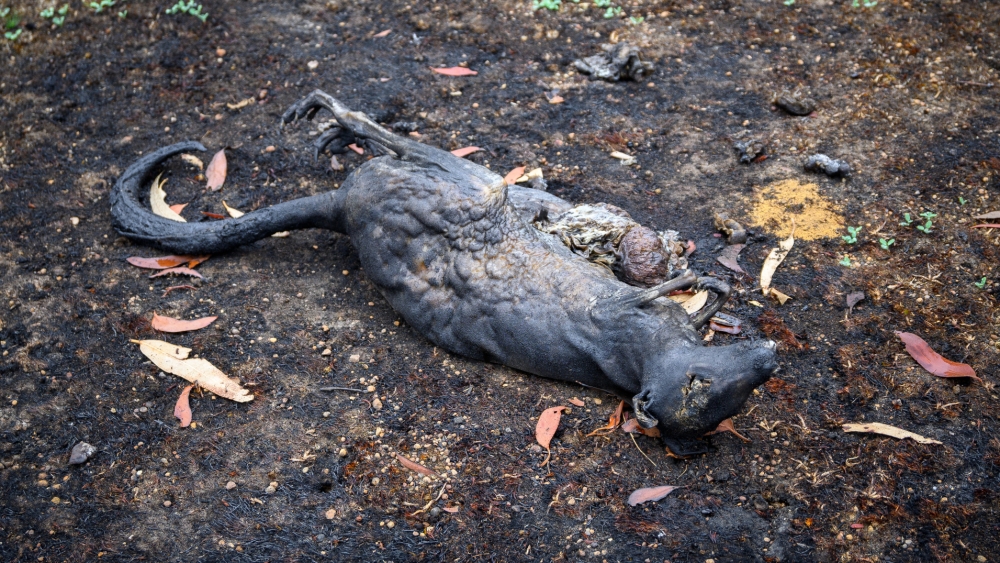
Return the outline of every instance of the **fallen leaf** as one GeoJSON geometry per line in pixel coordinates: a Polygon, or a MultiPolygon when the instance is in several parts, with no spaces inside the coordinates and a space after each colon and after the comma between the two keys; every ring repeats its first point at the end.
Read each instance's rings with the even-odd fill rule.
{"type": "Polygon", "coordinates": [[[554,105],[563,103],[565,101],[564,98],[558,95],[555,95],[547,99],[549,103],[554,105]]]}
{"type": "Polygon", "coordinates": [[[579,399],[574,397],[567,402],[569,402],[575,406],[579,407],[583,407],[585,406],[585,402],[579,399]]]}
{"type": "Polygon", "coordinates": [[[623,410],[625,405],[625,401],[620,401],[616,409],[609,417],[609,421],[607,425],[597,429],[588,434],[587,437],[595,435],[604,434],[614,430],[621,423],[623,410]]]}
{"type": "Polygon", "coordinates": [[[513,185],[517,179],[523,175],[526,167],[520,166],[522,167],[517,167],[512,170],[505,176],[504,180],[507,185],[513,185]]]}
{"type": "Polygon", "coordinates": [[[625,433],[640,433],[648,437],[659,438],[661,434],[658,428],[655,427],[647,429],[642,427],[635,418],[627,419],[622,425],[621,428],[625,433]]]}
{"type": "Polygon", "coordinates": [[[724,249],[717,258],[717,261],[724,266],[735,272],[746,274],[746,273],[738,263],[738,257],[741,251],[745,248],[746,244],[733,244],[724,249]]]}
{"type": "Polygon", "coordinates": [[[401,455],[397,453],[396,456],[402,465],[407,468],[416,472],[430,476],[437,474],[432,470],[401,455]]]}
{"type": "Polygon", "coordinates": [[[610,156],[619,160],[623,166],[628,166],[636,163],[636,158],[628,154],[617,151],[611,151],[610,156]]]}
{"type": "Polygon", "coordinates": [[[848,308],[849,312],[851,312],[856,304],[865,298],[865,295],[863,291],[859,291],[857,292],[852,292],[846,296],[846,304],[848,308]]]}
{"type": "Polygon", "coordinates": [[[203,170],[204,166],[203,161],[197,157],[193,155],[189,154],[182,154],[181,158],[183,161],[196,167],[200,170],[203,170]]]}
{"type": "Polygon", "coordinates": [[[1000,211],[994,211],[975,216],[972,218],[977,219],[985,220],[992,219],[1000,219],[1000,211]]]}
{"type": "Polygon", "coordinates": [[[227,172],[227,161],[224,149],[219,151],[214,155],[205,172],[207,180],[207,188],[214,191],[220,189],[226,180],[227,172]]]}
{"type": "Polygon", "coordinates": [[[450,151],[455,156],[461,158],[478,151],[482,150],[480,147],[470,146],[450,151]]]}
{"type": "Polygon", "coordinates": [[[653,501],[657,501],[663,499],[673,491],[681,487],[675,486],[658,486],[660,487],[642,488],[638,489],[631,494],[628,499],[628,504],[633,507],[646,502],[653,501]]]}
{"type": "Polygon", "coordinates": [[[219,214],[218,213],[202,211],[201,213],[205,216],[210,218],[217,219],[226,219],[225,215],[219,214]]]}
{"type": "Polygon", "coordinates": [[[129,257],[125,260],[134,266],[141,268],[159,270],[170,268],[195,261],[201,262],[208,258],[208,255],[198,257],[186,255],[171,255],[169,256],[149,258],[139,257],[129,257]]]}
{"type": "Polygon", "coordinates": [[[442,507],[442,510],[449,513],[456,513],[459,511],[459,507],[457,506],[446,507],[442,507]]]}
{"type": "Polygon", "coordinates": [[[391,33],[393,29],[388,29],[373,35],[373,38],[380,38],[385,37],[391,33]]]}
{"type": "Polygon", "coordinates": [[[183,289],[193,290],[197,289],[193,286],[189,285],[178,285],[172,286],[166,288],[162,296],[162,297],[166,297],[171,291],[183,289]]]}
{"type": "Polygon", "coordinates": [[[364,149],[360,147],[357,144],[353,143],[348,145],[348,148],[360,155],[364,155],[364,149]]]}
{"type": "Polygon", "coordinates": [[[984,224],[974,225],[973,228],[1000,228],[1000,224],[990,223],[986,224],[984,224]]]}
{"type": "Polygon", "coordinates": [[[215,316],[205,317],[199,319],[186,321],[158,315],[154,312],[151,324],[153,329],[163,332],[176,333],[197,330],[207,327],[219,317],[215,316]]]}
{"type": "Polygon", "coordinates": [[[176,267],[174,268],[167,268],[149,276],[150,280],[151,279],[167,275],[187,275],[199,278],[200,279],[206,279],[200,273],[192,269],[184,267],[176,267]]]}
{"type": "Polygon", "coordinates": [[[707,302],[709,294],[708,290],[702,290],[693,294],[687,293],[682,293],[668,296],[670,299],[678,303],[688,314],[692,314],[700,310],[707,302]]]}
{"type": "Polygon", "coordinates": [[[448,76],[456,77],[469,76],[474,76],[478,74],[478,72],[467,68],[461,67],[435,68],[432,67],[431,70],[436,73],[448,76]]]}
{"type": "Polygon", "coordinates": [[[717,332],[721,332],[733,335],[737,335],[741,333],[741,326],[731,326],[723,324],[716,323],[714,320],[710,320],[709,328],[717,332]]]}
{"type": "Polygon", "coordinates": [[[773,297],[778,300],[779,304],[783,305],[787,301],[792,298],[791,297],[779,291],[772,287],[768,289],[769,294],[773,297]]]}
{"type": "Polygon", "coordinates": [[[166,195],[162,187],[167,180],[160,181],[159,174],[151,186],[149,195],[151,211],[157,215],[178,222],[185,222],[187,221],[165,203],[165,199],[166,195]]]}
{"type": "Polygon", "coordinates": [[[199,358],[187,359],[190,349],[163,341],[153,340],[129,340],[140,345],[140,351],[158,367],[165,372],[180,376],[184,379],[220,396],[238,402],[247,402],[253,400],[254,396],[237,381],[231,379],[205,359],[199,358]]]}
{"type": "Polygon", "coordinates": [[[965,377],[970,377],[978,381],[982,381],[976,374],[975,370],[967,364],[950,361],[944,358],[930,347],[923,339],[912,333],[896,331],[894,332],[904,343],[907,351],[922,367],[935,376],[946,378],[965,377]]]}
{"type": "Polygon", "coordinates": [[[210,258],[210,255],[203,255],[201,256],[197,256],[192,258],[188,263],[187,268],[194,268],[202,263],[206,261],[210,258]]]}
{"type": "Polygon", "coordinates": [[[716,429],[705,434],[705,436],[715,434],[728,432],[733,434],[743,441],[748,443],[752,441],[739,433],[735,428],[732,419],[729,418],[722,421],[716,428],[716,429]]]}
{"type": "Polygon", "coordinates": [[[909,438],[919,443],[926,444],[943,444],[939,441],[935,440],[892,426],[880,423],[848,423],[843,425],[843,431],[848,432],[872,433],[884,435],[901,439],[909,438]]]}
{"type": "Polygon", "coordinates": [[[170,205],[168,206],[170,210],[179,215],[188,204],[184,203],[186,204],[178,204],[170,205]]]}
{"type": "Polygon", "coordinates": [[[769,291],[773,275],[778,267],[785,258],[792,248],[794,244],[794,227],[793,225],[792,233],[787,239],[779,243],[779,247],[771,250],[762,267],[760,278],[760,284],[763,291],[764,295],[769,295],[769,291]]]}
{"type": "Polygon", "coordinates": [[[515,180],[515,183],[519,183],[528,182],[534,179],[543,179],[543,173],[540,167],[529,171],[515,180]]]}
{"type": "Polygon", "coordinates": [[[232,103],[226,103],[226,106],[231,110],[238,110],[253,104],[257,101],[255,97],[251,97],[242,100],[234,104],[232,103]]]}
{"type": "Polygon", "coordinates": [[[194,386],[193,385],[189,385],[184,388],[179,397],[175,406],[174,412],[174,416],[180,420],[180,427],[187,427],[191,424],[192,418],[192,412],[189,403],[189,395],[194,386]]]}
{"type": "Polygon", "coordinates": [[[551,457],[550,442],[558,428],[562,411],[568,407],[562,406],[557,406],[544,410],[537,421],[535,434],[537,443],[547,449],[547,455],[545,461],[540,465],[546,465],[551,457]]]}

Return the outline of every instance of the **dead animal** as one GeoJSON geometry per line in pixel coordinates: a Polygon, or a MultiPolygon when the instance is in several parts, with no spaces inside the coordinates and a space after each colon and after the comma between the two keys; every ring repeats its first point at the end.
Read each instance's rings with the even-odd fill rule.
{"type": "Polygon", "coordinates": [[[602,45],[603,53],[574,61],[575,67],[582,72],[596,78],[608,81],[631,80],[639,80],[644,76],[652,73],[653,67],[651,63],[642,61],[637,47],[622,42],[614,45],[602,45]]]}
{"type": "Polygon", "coordinates": [[[316,151],[344,152],[350,144],[359,143],[376,155],[349,175],[338,190],[285,202],[232,219],[202,223],[180,223],[154,215],[138,198],[158,165],[172,155],[205,148],[196,142],[178,143],[150,153],[131,165],[118,180],[111,195],[113,226],[123,236],[181,254],[218,254],[282,231],[306,228],[330,229],[350,236],[366,275],[407,323],[436,344],[465,357],[494,362],[548,378],[574,382],[610,391],[632,402],[638,421],[646,428],[658,426],[665,441],[676,453],[688,453],[700,448],[685,441],[700,437],[740,410],[747,397],[777,369],[773,341],[744,342],[727,346],[704,347],[697,332],[726,302],[731,289],[721,281],[684,270],[675,271],[668,281],[647,289],[623,284],[608,270],[572,252],[556,238],[529,225],[540,214],[564,210],[571,204],[550,194],[528,188],[508,187],[501,176],[466,159],[394,134],[318,89],[291,107],[281,119],[285,123],[314,116],[321,108],[332,112],[338,124],[324,131],[314,143],[316,151]],[[715,298],[692,317],[665,295],[682,289],[707,289],[715,298]]]}

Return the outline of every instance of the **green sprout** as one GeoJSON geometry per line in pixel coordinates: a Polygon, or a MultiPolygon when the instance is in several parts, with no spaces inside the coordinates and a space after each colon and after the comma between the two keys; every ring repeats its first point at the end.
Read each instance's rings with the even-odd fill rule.
{"type": "Polygon", "coordinates": [[[533,0],[533,10],[546,9],[553,11],[558,11],[561,6],[561,0],[533,0]]]}
{"type": "Polygon", "coordinates": [[[119,18],[124,19],[126,18],[128,11],[127,9],[122,11],[117,14],[119,18]]]}
{"type": "Polygon", "coordinates": [[[53,7],[49,7],[49,8],[42,10],[39,15],[44,19],[48,19],[53,17],[55,13],[55,8],[53,7]]]}
{"type": "Polygon", "coordinates": [[[644,17],[640,17],[632,16],[629,19],[631,25],[637,25],[641,24],[644,20],[644,17]]]}
{"type": "Polygon", "coordinates": [[[57,10],[54,7],[50,7],[41,11],[39,15],[44,19],[51,19],[52,23],[57,27],[61,27],[65,21],[65,16],[68,12],[70,5],[66,4],[57,10]]]}
{"type": "Polygon", "coordinates": [[[931,233],[931,229],[933,225],[932,220],[937,214],[929,212],[924,212],[919,215],[926,220],[925,224],[916,226],[917,229],[927,234],[931,233]]]}
{"type": "Polygon", "coordinates": [[[16,41],[23,31],[23,29],[17,29],[16,31],[10,32],[5,32],[4,35],[5,38],[11,41],[16,41]]]}
{"type": "Polygon", "coordinates": [[[880,247],[884,250],[889,250],[890,246],[891,246],[895,243],[895,239],[887,239],[881,238],[879,239],[880,247]]]}
{"type": "Polygon", "coordinates": [[[849,256],[845,255],[842,260],[839,261],[839,265],[846,267],[850,267],[852,263],[851,264],[851,260],[849,256]]]}
{"type": "Polygon", "coordinates": [[[866,8],[873,8],[878,4],[877,0],[853,0],[851,5],[854,9],[862,6],[866,8]]]}
{"type": "Polygon", "coordinates": [[[912,225],[913,221],[910,214],[908,213],[904,213],[904,222],[899,223],[902,226],[908,226],[912,225]]]}
{"type": "Polygon", "coordinates": [[[963,197],[959,196],[958,198],[959,204],[963,206],[968,202],[963,197]]]}
{"type": "Polygon", "coordinates": [[[857,241],[857,236],[863,228],[860,226],[856,227],[852,227],[848,226],[847,229],[850,234],[842,236],[842,239],[849,244],[855,244],[857,241]]]}
{"type": "Polygon", "coordinates": [[[980,289],[984,289],[987,282],[987,278],[986,277],[982,277],[980,281],[974,283],[975,286],[980,289]]]}
{"type": "Polygon", "coordinates": [[[195,4],[195,0],[190,0],[186,3],[182,0],[178,0],[177,4],[166,10],[166,14],[173,15],[179,13],[187,13],[199,19],[204,23],[209,15],[208,13],[203,13],[201,4],[195,4]]]}
{"type": "Polygon", "coordinates": [[[620,6],[615,6],[613,7],[608,7],[604,14],[604,19],[608,19],[616,17],[621,13],[622,9],[620,6]]]}
{"type": "Polygon", "coordinates": [[[100,2],[91,2],[87,5],[93,9],[95,13],[100,13],[104,11],[104,9],[115,5],[116,0],[100,0],[100,2]]]}
{"type": "Polygon", "coordinates": [[[3,30],[12,30],[19,24],[21,19],[20,16],[15,13],[11,13],[11,8],[7,7],[0,8],[0,19],[3,19],[3,30]]]}
{"type": "Polygon", "coordinates": [[[794,5],[795,1],[796,0],[784,0],[783,2],[785,6],[790,6],[794,5]]]}

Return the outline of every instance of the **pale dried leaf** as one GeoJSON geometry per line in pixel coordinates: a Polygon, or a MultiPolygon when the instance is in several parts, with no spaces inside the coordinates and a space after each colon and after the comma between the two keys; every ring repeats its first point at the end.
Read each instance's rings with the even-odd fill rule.
{"type": "Polygon", "coordinates": [[[792,298],[791,297],[783,293],[772,287],[768,288],[765,294],[773,297],[778,300],[779,304],[783,305],[787,301],[792,298]]]}
{"type": "Polygon", "coordinates": [[[241,100],[236,103],[226,103],[227,108],[231,110],[238,110],[256,103],[256,98],[252,97],[241,100]]]}
{"type": "Polygon", "coordinates": [[[193,155],[189,154],[182,154],[181,159],[185,162],[195,167],[199,170],[203,170],[204,166],[203,161],[197,157],[193,155]]]}
{"type": "Polygon", "coordinates": [[[190,426],[192,419],[192,413],[189,402],[189,395],[194,386],[193,385],[189,385],[184,388],[175,405],[174,416],[180,420],[180,427],[186,427],[190,426]]]}
{"type": "Polygon", "coordinates": [[[462,158],[468,155],[476,152],[482,150],[480,147],[470,146],[450,151],[453,155],[457,157],[462,158]]]}
{"type": "Polygon", "coordinates": [[[159,316],[154,312],[151,324],[153,329],[163,332],[176,333],[197,330],[207,327],[219,317],[211,316],[193,320],[180,320],[165,316],[159,316]]]}
{"type": "Polygon", "coordinates": [[[439,74],[455,77],[468,76],[474,76],[478,74],[478,72],[464,67],[450,67],[446,68],[431,68],[432,71],[439,74]]]}
{"type": "Polygon", "coordinates": [[[436,475],[436,473],[432,470],[401,455],[397,453],[396,457],[404,467],[419,473],[430,476],[436,475]]]}
{"type": "Polygon", "coordinates": [[[160,181],[159,174],[151,186],[149,196],[151,208],[154,214],[178,222],[185,222],[187,221],[165,203],[166,194],[162,187],[167,180],[160,181]]]}
{"type": "Polygon", "coordinates": [[[200,279],[204,279],[204,276],[198,272],[192,269],[184,267],[176,267],[172,268],[167,268],[149,276],[150,279],[160,277],[167,275],[186,275],[196,277],[200,279]]]}
{"type": "Polygon", "coordinates": [[[524,173],[526,167],[520,166],[522,167],[517,167],[512,170],[505,176],[504,180],[507,185],[513,185],[519,177],[520,178],[524,173]]]}
{"type": "Polygon", "coordinates": [[[663,499],[673,491],[681,487],[675,486],[657,486],[659,487],[641,488],[633,492],[628,499],[629,506],[636,506],[643,503],[651,501],[657,501],[663,499]]]}
{"type": "Polygon", "coordinates": [[[387,29],[383,31],[373,35],[373,38],[380,38],[388,36],[392,31],[392,29],[387,29]]]}
{"type": "Polygon", "coordinates": [[[568,402],[569,402],[575,406],[579,407],[583,407],[585,406],[585,402],[575,397],[568,400],[568,402]]]}
{"type": "Polygon", "coordinates": [[[220,189],[226,180],[227,172],[227,160],[224,149],[217,152],[213,157],[205,172],[207,180],[207,188],[214,191],[220,189]]]}
{"type": "Polygon", "coordinates": [[[1000,211],[994,211],[983,214],[972,217],[975,219],[983,220],[996,219],[1000,219],[1000,211]]]}
{"type": "Polygon", "coordinates": [[[254,396],[236,381],[229,378],[221,371],[206,360],[200,358],[186,359],[190,349],[177,346],[163,341],[151,340],[131,340],[131,342],[139,344],[141,352],[159,368],[165,372],[180,376],[184,379],[220,396],[238,402],[247,402],[253,400],[254,396]]]}
{"type": "Polygon", "coordinates": [[[942,444],[941,442],[933,439],[927,438],[918,434],[911,432],[892,426],[880,423],[848,423],[843,425],[843,430],[847,432],[872,433],[893,437],[901,439],[909,438],[919,443],[926,444],[942,444]]]}
{"type": "Polygon", "coordinates": [[[746,273],[738,263],[738,258],[741,251],[745,248],[746,244],[734,244],[726,247],[717,258],[717,261],[724,266],[736,272],[746,274],[746,273]]]}
{"type": "Polygon", "coordinates": [[[707,302],[709,295],[708,290],[702,290],[693,294],[685,293],[668,296],[670,299],[680,304],[683,309],[689,314],[693,314],[703,308],[707,302]]]}
{"type": "Polygon", "coordinates": [[[779,243],[779,247],[771,250],[762,267],[760,278],[760,284],[765,295],[769,294],[768,290],[771,284],[772,278],[777,268],[785,258],[792,248],[794,244],[794,228],[793,233],[785,240],[779,243]]]}
{"type": "Polygon", "coordinates": [[[548,98],[548,102],[553,105],[562,103],[565,101],[563,97],[558,95],[554,95],[554,96],[548,98]]]}
{"type": "Polygon", "coordinates": [[[514,183],[521,183],[528,182],[534,179],[543,179],[543,173],[541,168],[537,168],[530,171],[516,179],[514,183]]]}
{"type": "Polygon", "coordinates": [[[242,217],[245,213],[241,211],[230,206],[223,200],[222,203],[228,215],[233,218],[237,218],[242,217]]]}

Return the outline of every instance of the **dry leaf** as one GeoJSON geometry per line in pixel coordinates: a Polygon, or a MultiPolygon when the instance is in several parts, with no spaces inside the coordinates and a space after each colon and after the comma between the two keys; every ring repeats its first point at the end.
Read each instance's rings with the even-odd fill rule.
{"type": "Polygon", "coordinates": [[[231,110],[238,110],[256,103],[256,98],[251,97],[242,100],[234,104],[232,103],[226,103],[226,106],[231,110]]]}
{"type": "Polygon", "coordinates": [[[217,152],[213,157],[205,172],[207,180],[207,188],[214,191],[220,189],[226,180],[227,172],[227,161],[224,149],[217,152]]]}
{"type": "Polygon", "coordinates": [[[164,332],[176,333],[197,330],[207,327],[219,317],[213,316],[188,321],[175,319],[170,317],[160,316],[154,312],[151,323],[152,329],[164,332]]]}
{"type": "Polygon", "coordinates": [[[160,175],[158,175],[151,186],[149,196],[151,208],[154,214],[178,222],[185,222],[187,221],[165,203],[165,199],[166,195],[162,187],[167,180],[160,181],[160,175]]]}
{"type": "Polygon", "coordinates": [[[779,243],[779,247],[771,250],[762,267],[760,278],[760,284],[763,291],[764,295],[769,295],[772,278],[777,268],[785,258],[792,248],[794,244],[794,226],[792,233],[789,238],[779,243]]]}
{"type": "Polygon", "coordinates": [[[432,71],[439,74],[455,77],[468,76],[474,76],[478,74],[476,71],[462,67],[450,67],[446,68],[431,68],[432,71]]]}
{"type": "Polygon", "coordinates": [[[1000,219],[1000,211],[994,211],[983,214],[972,217],[975,219],[985,220],[992,219],[1000,219]]]}
{"type": "Polygon", "coordinates": [[[640,433],[648,437],[659,438],[661,434],[658,428],[655,427],[647,429],[638,424],[637,419],[632,418],[627,420],[622,424],[621,429],[627,433],[640,433]]]}
{"type": "Polygon", "coordinates": [[[125,260],[132,265],[140,268],[147,269],[161,270],[174,267],[197,260],[201,262],[209,256],[198,257],[185,255],[171,255],[167,256],[150,258],[138,257],[129,257],[125,260]]]}
{"type": "Polygon", "coordinates": [[[184,267],[176,267],[162,270],[148,277],[151,279],[167,275],[187,275],[199,278],[204,280],[204,276],[192,269],[184,267]]]}
{"type": "Polygon", "coordinates": [[[941,442],[892,426],[880,423],[848,423],[843,425],[843,431],[848,432],[874,433],[902,439],[909,438],[919,443],[926,444],[942,444],[941,442]]]}
{"type": "Polygon", "coordinates": [[[548,102],[551,104],[560,104],[564,102],[564,98],[558,95],[551,96],[553,97],[548,98],[548,102]]]}
{"type": "Polygon", "coordinates": [[[636,158],[628,154],[617,151],[611,151],[610,156],[619,160],[623,166],[628,166],[636,163],[636,158]]]}
{"type": "Polygon", "coordinates": [[[678,303],[688,314],[692,314],[700,310],[707,302],[709,293],[706,289],[693,294],[687,293],[682,293],[669,296],[670,299],[678,303]]]}
{"type": "Polygon", "coordinates": [[[419,473],[430,476],[437,475],[434,471],[397,453],[396,457],[404,467],[419,473]]]}
{"type": "Polygon", "coordinates": [[[211,255],[204,255],[198,256],[192,258],[188,262],[187,268],[194,268],[209,259],[211,255]]]}
{"type": "Polygon", "coordinates": [[[852,292],[846,296],[846,304],[850,313],[856,304],[865,298],[865,295],[863,291],[856,292],[852,292]]]}
{"type": "Polygon", "coordinates": [[[193,290],[197,289],[193,286],[189,285],[178,285],[172,286],[166,288],[162,296],[162,297],[166,297],[171,291],[183,289],[193,290]]]}
{"type": "Polygon", "coordinates": [[[190,349],[165,342],[156,340],[129,340],[140,345],[140,351],[159,368],[165,372],[180,376],[184,379],[220,396],[238,402],[249,402],[255,397],[236,381],[231,379],[206,360],[199,358],[187,359],[190,349]]]}
{"type": "Polygon", "coordinates": [[[455,156],[461,158],[478,151],[482,150],[480,147],[470,146],[450,151],[455,156]]]}
{"type": "Polygon", "coordinates": [[[733,244],[724,249],[717,258],[717,261],[724,266],[735,272],[746,274],[746,273],[738,263],[738,257],[741,251],[745,248],[746,244],[733,244]]]}
{"type": "Polygon", "coordinates": [[[445,506],[447,507],[442,507],[442,510],[449,513],[456,513],[460,510],[458,506],[451,506],[449,507],[445,506]]]}
{"type": "Polygon", "coordinates": [[[194,386],[193,385],[189,385],[184,388],[177,401],[174,411],[174,416],[180,420],[180,427],[186,427],[190,426],[192,419],[192,412],[189,403],[189,395],[194,386]]]}
{"type": "Polygon", "coordinates": [[[767,290],[770,296],[778,300],[779,304],[783,305],[787,301],[792,298],[791,297],[779,291],[772,287],[767,290]]]}
{"type": "Polygon", "coordinates": [[[585,402],[579,399],[574,397],[567,402],[569,402],[575,406],[579,407],[583,407],[585,406],[585,402]]]}
{"type": "Polygon", "coordinates": [[[990,223],[986,224],[982,224],[974,225],[973,228],[1000,228],[1000,224],[990,223]]]}
{"type": "Polygon", "coordinates": [[[894,332],[904,343],[907,351],[922,367],[935,376],[946,378],[965,377],[970,377],[978,381],[982,381],[976,374],[975,370],[967,364],[955,362],[946,359],[936,352],[920,337],[911,333],[896,331],[894,332]]]}
{"type": "Polygon", "coordinates": [[[557,406],[545,410],[540,416],[536,425],[536,441],[548,451],[545,460],[541,465],[546,465],[551,457],[550,442],[558,428],[562,411],[568,407],[562,406],[557,406]]]}
{"type": "Polygon", "coordinates": [[[393,29],[388,29],[373,35],[373,38],[380,38],[385,37],[391,33],[393,29]]]}
{"type": "Polygon", "coordinates": [[[178,204],[170,205],[168,206],[170,210],[179,215],[188,204],[184,203],[186,204],[178,204]]]}
{"type": "Polygon", "coordinates": [[[646,502],[660,500],[664,498],[676,489],[681,487],[675,486],[658,486],[660,487],[641,488],[633,492],[628,499],[628,504],[633,507],[646,502]]]}
{"type": "Polygon", "coordinates": [[[507,185],[513,185],[519,177],[520,178],[524,173],[526,167],[520,166],[522,167],[517,167],[512,170],[505,176],[504,180],[507,185]]]}
{"type": "Polygon", "coordinates": [[[595,435],[604,434],[614,430],[621,423],[623,410],[625,405],[625,401],[620,401],[618,406],[614,412],[609,417],[609,421],[607,425],[597,429],[588,434],[587,437],[595,435]]]}
{"type": "Polygon", "coordinates": [[[729,418],[724,420],[718,425],[716,429],[705,434],[705,436],[721,433],[728,432],[733,434],[743,441],[749,443],[751,440],[742,435],[735,429],[734,424],[731,418],[729,418]]]}
{"type": "Polygon", "coordinates": [[[534,179],[543,179],[543,173],[540,167],[529,171],[515,180],[515,183],[519,183],[528,182],[534,179]]]}
{"type": "Polygon", "coordinates": [[[194,166],[200,170],[203,170],[204,166],[202,160],[195,156],[190,154],[182,154],[181,159],[185,162],[194,166]]]}
{"type": "Polygon", "coordinates": [[[360,147],[357,144],[353,143],[348,145],[348,148],[360,155],[364,155],[364,149],[360,147]]]}

